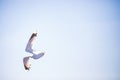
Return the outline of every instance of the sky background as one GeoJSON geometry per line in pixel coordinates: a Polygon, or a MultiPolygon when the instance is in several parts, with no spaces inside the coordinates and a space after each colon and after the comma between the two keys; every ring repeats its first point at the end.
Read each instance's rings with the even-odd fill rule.
{"type": "Polygon", "coordinates": [[[0,60],[0,80],[120,80],[120,0],[0,0],[0,37],[1,35],[0,46],[1,55],[0,60]],[[37,29],[38,35],[34,48],[42,51],[46,51],[46,54],[40,60],[35,60],[31,59],[31,71],[25,71],[23,64],[23,57],[31,55],[29,53],[25,52],[25,48],[29,38],[31,36],[32,32],[36,31],[37,29]]]}

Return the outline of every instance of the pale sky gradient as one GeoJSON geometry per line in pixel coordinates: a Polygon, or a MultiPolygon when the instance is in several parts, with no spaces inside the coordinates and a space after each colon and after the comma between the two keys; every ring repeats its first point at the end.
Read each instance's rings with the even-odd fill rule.
{"type": "Polygon", "coordinates": [[[1,70],[0,73],[0,80],[120,80],[120,0],[0,0],[0,34],[1,38],[0,43],[1,52],[0,65],[1,70]],[[29,72],[25,71],[22,60],[24,56],[29,56],[29,53],[26,53],[24,49],[25,49],[28,40],[32,33],[37,30],[38,34],[38,37],[35,44],[34,48],[42,51],[46,51],[45,56],[38,60],[31,60],[32,67],[29,72]]]}

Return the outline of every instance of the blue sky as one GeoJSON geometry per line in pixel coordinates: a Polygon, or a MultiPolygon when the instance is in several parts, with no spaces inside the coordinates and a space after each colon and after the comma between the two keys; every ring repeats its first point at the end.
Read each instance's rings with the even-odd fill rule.
{"type": "Polygon", "coordinates": [[[63,0],[50,0],[52,1],[46,0],[45,1],[39,0],[0,0],[0,31],[1,39],[0,46],[1,50],[0,67],[1,67],[0,78],[2,80],[119,80],[120,78],[120,39],[120,11],[119,7],[120,1],[116,0],[110,0],[112,1],[104,0],[69,0],[71,1],[63,0]],[[45,56],[38,60],[31,60],[32,66],[30,72],[25,72],[22,61],[23,57],[31,55],[25,52],[25,48],[28,40],[32,33],[37,30],[38,34],[38,37],[35,44],[34,48],[42,51],[46,51],[45,56]]]}

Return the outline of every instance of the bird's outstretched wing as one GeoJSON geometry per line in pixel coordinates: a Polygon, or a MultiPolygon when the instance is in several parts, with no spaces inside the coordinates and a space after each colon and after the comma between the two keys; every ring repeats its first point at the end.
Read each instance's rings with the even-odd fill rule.
{"type": "Polygon", "coordinates": [[[25,49],[25,51],[33,54],[33,43],[35,39],[36,36],[37,38],[37,33],[33,33],[30,38],[25,49]]]}
{"type": "Polygon", "coordinates": [[[24,57],[23,60],[23,62],[25,70],[29,70],[31,65],[30,64],[29,62],[30,56],[26,57],[24,57]]]}

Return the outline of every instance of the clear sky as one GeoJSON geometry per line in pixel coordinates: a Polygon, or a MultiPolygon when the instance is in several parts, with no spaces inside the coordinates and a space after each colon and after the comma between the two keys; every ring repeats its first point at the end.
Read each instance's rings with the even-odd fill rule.
{"type": "Polygon", "coordinates": [[[0,62],[0,80],[120,80],[120,0],[0,0],[0,37],[1,35],[0,46],[1,53],[0,62]],[[34,48],[42,51],[46,51],[45,56],[38,60],[31,59],[32,66],[30,71],[25,71],[22,60],[24,56],[29,56],[29,53],[25,52],[25,48],[28,40],[32,33],[37,30],[38,34],[38,37],[36,41],[34,48]]]}

